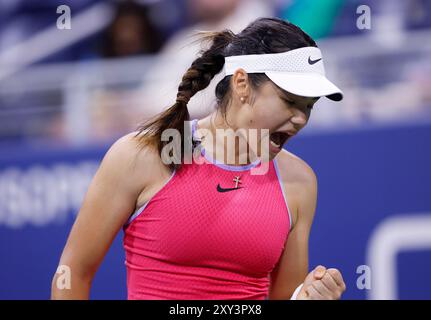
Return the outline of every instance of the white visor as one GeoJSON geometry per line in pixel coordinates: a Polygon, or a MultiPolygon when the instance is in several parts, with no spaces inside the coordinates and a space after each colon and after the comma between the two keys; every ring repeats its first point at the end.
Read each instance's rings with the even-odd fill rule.
{"type": "Polygon", "coordinates": [[[237,69],[242,68],[248,73],[264,73],[277,85],[281,88],[295,95],[307,97],[320,97],[325,96],[330,99],[336,101],[342,100],[343,94],[341,90],[326,78],[324,66],[320,49],[316,47],[305,47],[281,53],[232,56],[225,57],[225,61],[224,70],[225,76],[232,75],[237,69]]]}

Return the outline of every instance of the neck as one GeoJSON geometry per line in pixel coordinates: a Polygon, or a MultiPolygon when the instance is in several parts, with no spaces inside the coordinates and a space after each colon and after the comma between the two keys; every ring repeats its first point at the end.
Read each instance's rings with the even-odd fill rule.
{"type": "Polygon", "coordinates": [[[239,166],[249,164],[257,160],[255,153],[251,151],[252,149],[247,141],[247,132],[245,129],[238,126],[235,116],[231,113],[228,112],[225,117],[222,114],[218,109],[206,117],[198,121],[197,129],[207,129],[211,135],[202,137],[202,144],[205,148],[205,152],[209,154],[213,159],[226,164],[239,166]]]}

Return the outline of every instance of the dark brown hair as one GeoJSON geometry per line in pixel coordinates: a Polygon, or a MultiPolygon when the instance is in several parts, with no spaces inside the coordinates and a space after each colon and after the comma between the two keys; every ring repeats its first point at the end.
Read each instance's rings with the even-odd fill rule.
{"type": "MultiPolygon", "coordinates": [[[[140,142],[144,145],[151,144],[156,146],[160,154],[163,148],[168,142],[161,140],[162,132],[167,129],[176,129],[181,133],[182,141],[184,137],[184,121],[190,120],[187,105],[189,101],[197,92],[206,88],[216,74],[220,72],[224,65],[224,58],[228,56],[254,54],[277,53],[284,52],[302,47],[313,46],[317,47],[316,43],[304,32],[294,24],[277,18],[258,18],[237,35],[229,30],[204,34],[202,40],[211,40],[211,45],[208,50],[202,51],[183,76],[178,88],[176,102],[168,109],[139,126],[137,136],[144,132],[139,138],[140,142]]],[[[215,91],[217,106],[225,116],[227,106],[230,99],[230,82],[231,76],[225,76],[217,85],[215,91]]],[[[248,74],[252,88],[256,88],[263,83],[270,80],[264,73],[248,74]]],[[[179,166],[171,164],[171,170],[179,166]]],[[[183,140],[181,151],[183,151],[185,144],[183,140]]]]}

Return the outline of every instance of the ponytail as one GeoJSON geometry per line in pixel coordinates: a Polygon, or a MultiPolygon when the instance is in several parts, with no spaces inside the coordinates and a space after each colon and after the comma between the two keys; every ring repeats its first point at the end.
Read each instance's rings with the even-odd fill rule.
{"type": "MultiPolygon", "coordinates": [[[[142,146],[150,144],[154,146],[158,149],[159,154],[161,154],[163,147],[170,142],[161,140],[162,132],[167,129],[175,129],[179,131],[181,135],[181,163],[183,162],[184,148],[184,122],[190,119],[187,105],[190,99],[198,92],[206,88],[210,83],[214,76],[220,72],[224,66],[225,48],[231,43],[236,35],[229,30],[225,30],[220,32],[201,32],[201,40],[206,41],[211,41],[211,47],[207,50],[201,52],[199,57],[194,61],[183,76],[177,92],[176,102],[169,108],[155,117],[142,124],[138,127],[138,132],[135,137],[138,137],[139,142],[142,146]],[[140,135],[143,131],[145,135],[140,135]]],[[[170,169],[177,169],[178,164],[171,164],[170,169]]]]}

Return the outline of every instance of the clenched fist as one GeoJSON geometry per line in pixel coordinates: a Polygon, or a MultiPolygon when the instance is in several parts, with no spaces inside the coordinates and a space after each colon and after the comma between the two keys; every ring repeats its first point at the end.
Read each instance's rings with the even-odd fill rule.
{"type": "Polygon", "coordinates": [[[300,300],[338,300],[346,289],[346,287],[341,274],[339,270],[333,268],[327,269],[324,267],[319,265],[312,271],[308,274],[304,281],[302,288],[298,294],[297,299],[300,300]]]}

